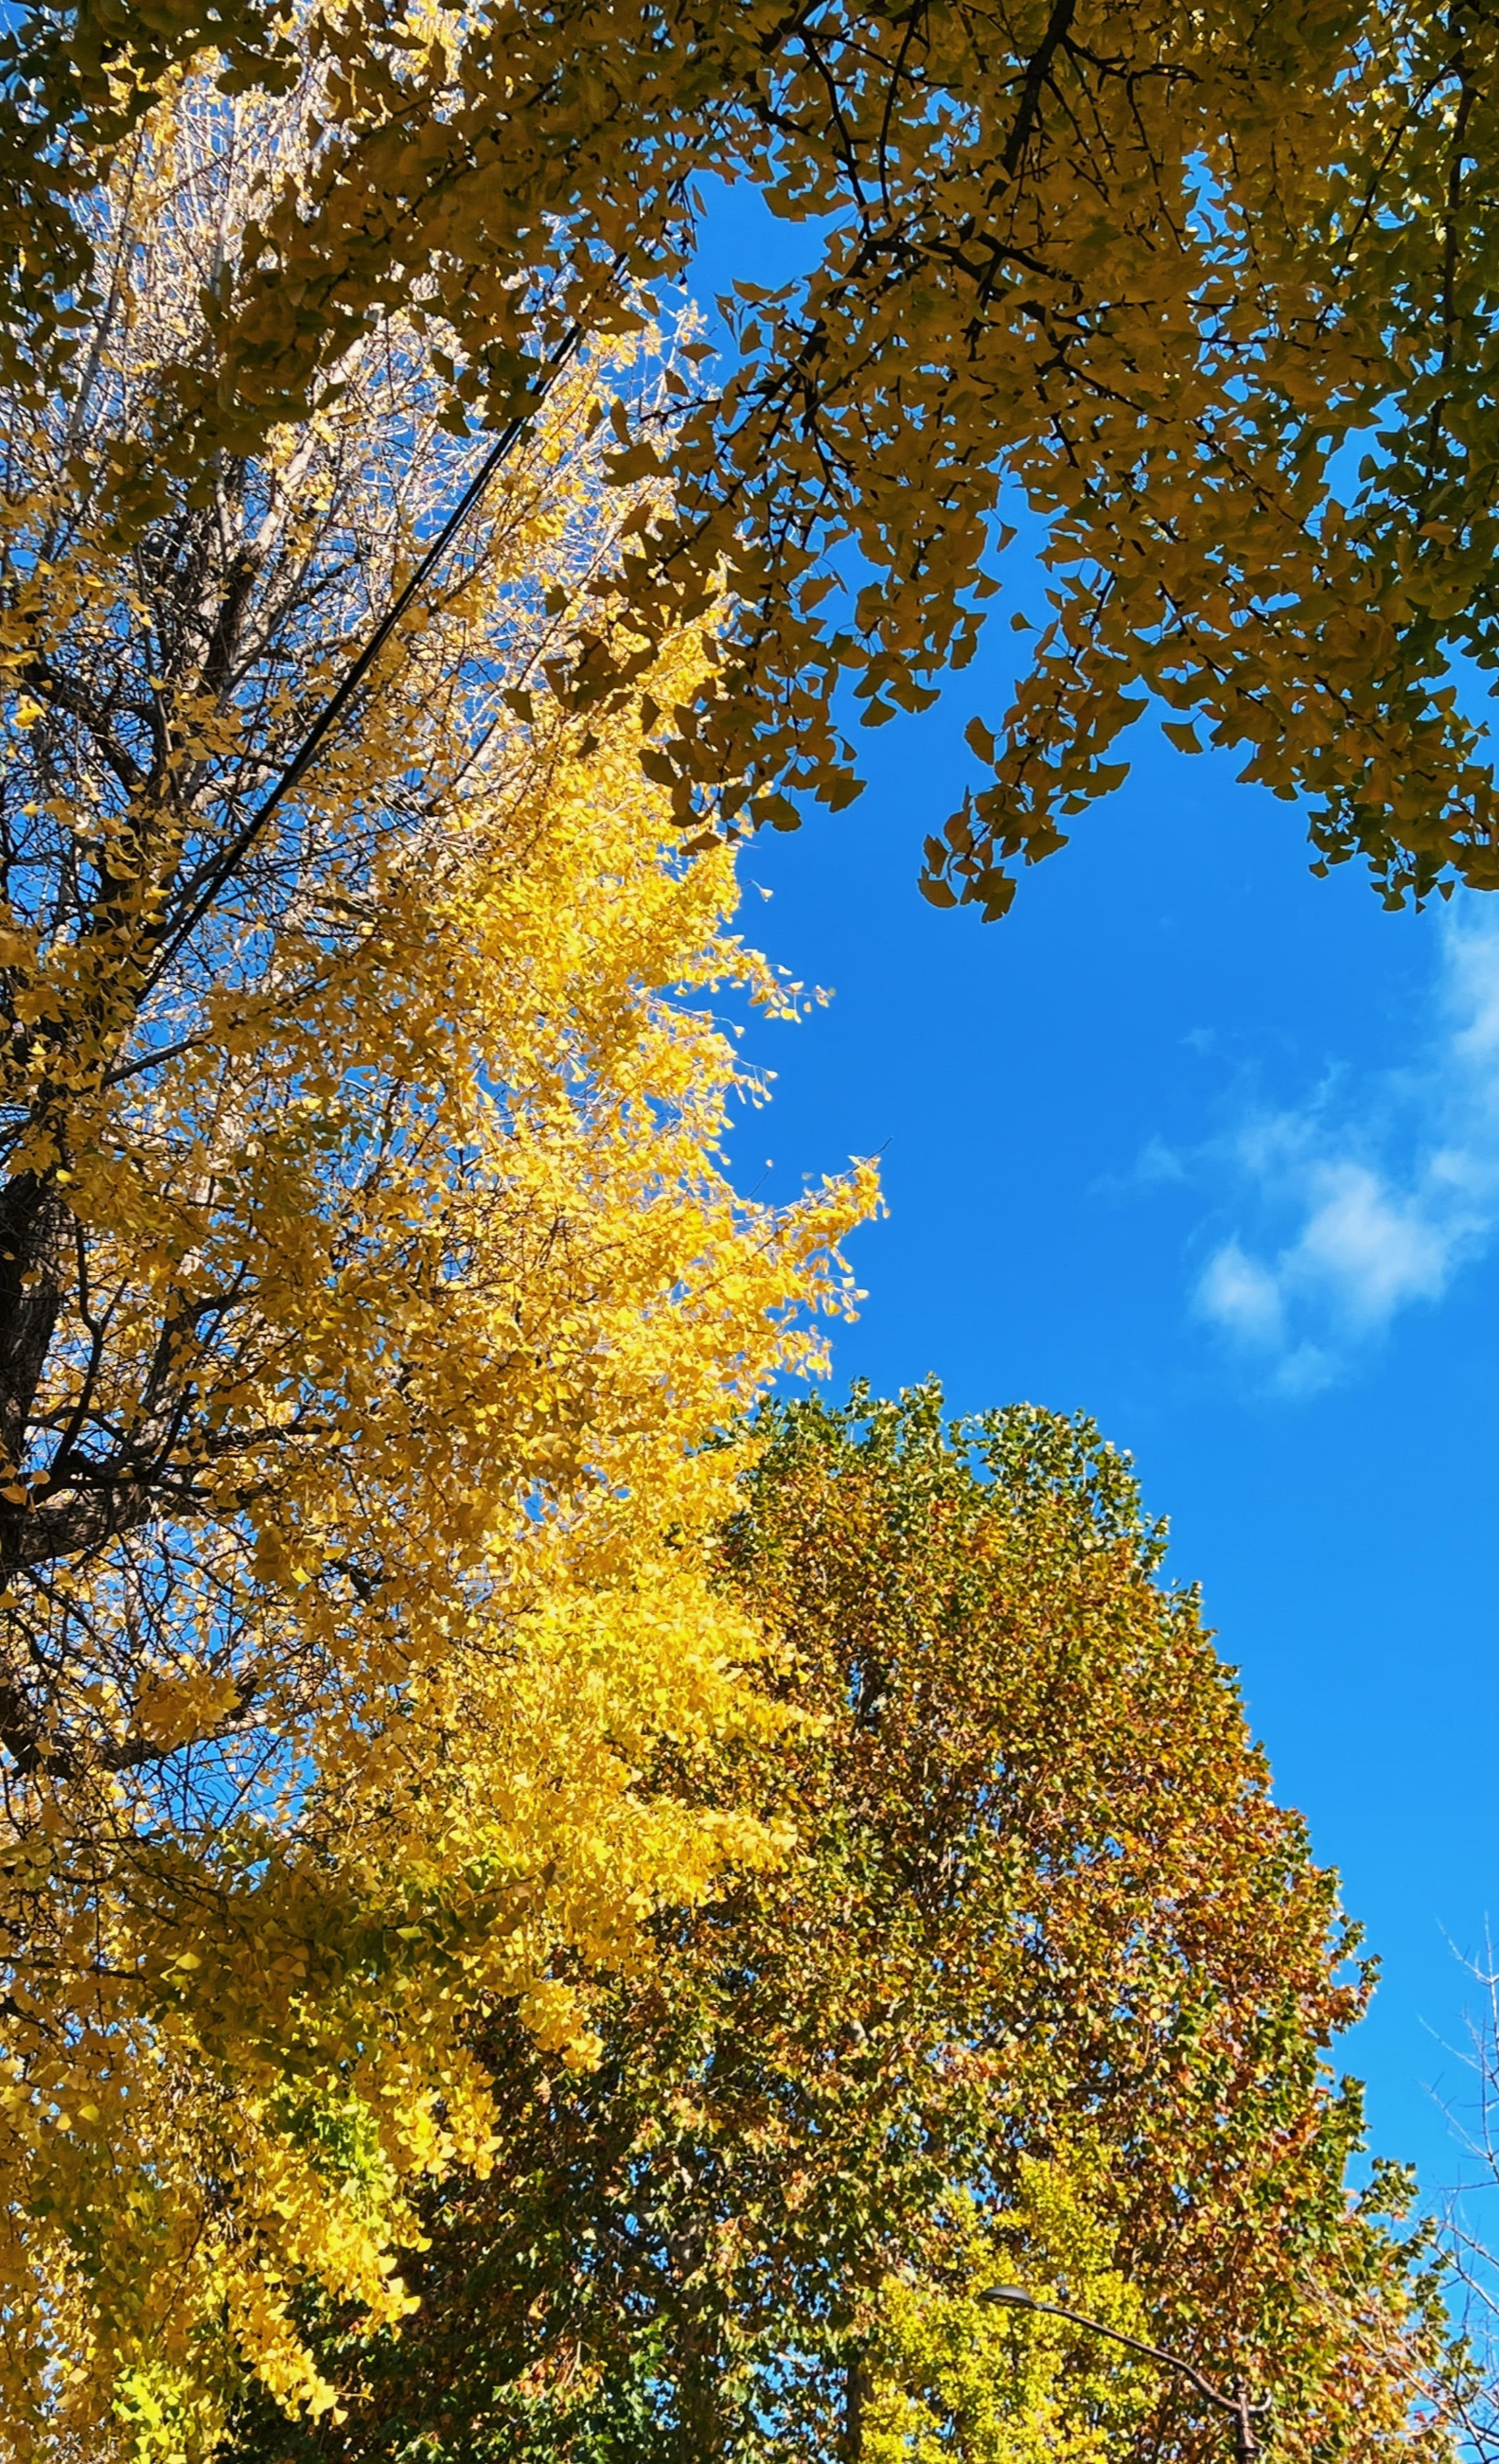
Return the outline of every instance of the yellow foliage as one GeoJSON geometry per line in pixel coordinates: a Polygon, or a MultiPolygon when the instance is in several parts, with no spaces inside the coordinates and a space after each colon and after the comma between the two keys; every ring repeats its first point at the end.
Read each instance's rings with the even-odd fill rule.
{"type": "Polygon", "coordinates": [[[712,657],[712,611],[641,657],[648,694],[588,725],[544,691],[557,611],[606,570],[631,500],[604,495],[594,443],[600,372],[571,370],[314,765],[275,798],[311,719],[476,456],[439,424],[432,325],[395,313],[344,359],[339,396],[163,504],[128,546],[102,513],[109,473],[152,415],[162,366],[205,331],[216,254],[242,228],[260,172],[296,135],[262,97],[231,108],[189,79],[143,122],[94,235],[116,273],[85,387],[65,404],[7,403],[5,527],[0,1262],[0,2279],[6,2310],[0,2456],[197,2458],[247,2367],[289,2409],[331,2403],[296,2330],[295,2294],[311,2282],[380,2323],[407,2306],[395,2260],[413,2175],[489,2157],[491,2107],[467,2044],[476,2009],[511,1997],[559,2060],[586,2065],[594,2043],[571,1977],[631,1958],[644,1912],[702,1896],[725,1859],[767,1857],[776,1843],[748,1820],[705,1816],[638,1783],[664,1735],[691,1742],[770,1717],[746,1677],[758,1637],[711,1576],[730,1474],[711,1433],[776,1374],[815,1364],[810,1313],[850,1303],[836,1241],[874,1200],[866,1171],[780,1211],[737,1197],[721,1150],[731,1104],[758,1097],[710,1003],[721,986],[790,1014],[795,992],[731,936],[731,856],[683,857],[639,746],[712,657]]]}
{"type": "MultiPolygon", "coordinates": [[[[702,186],[715,178],[753,185],[808,241],[785,282],[734,285],[731,349],[641,421],[621,415],[610,473],[625,485],[667,464],[675,489],[642,513],[616,589],[651,639],[702,610],[726,570],[733,597],[720,660],[680,707],[658,753],[681,823],[701,828],[707,782],[732,813],[793,827],[796,790],[841,807],[858,792],[847,697],[870,727],[929,707],[941,672],[968,664],[1019,520],[1041,546],[1048,583],[1015,690],[987,718],[971,790],[924,841],[924,892],[1002,915],[1018,876],[1126,775],[1126,732],[1151,701],[1274,796],[1306,802],[1320,868],[1363,855],[1388,900],[1499,882],[1499,782],[1466,674],[1499,661],[1499,467],[1493,412],[1499,142],[1499,23],[1439,0],[923,0],[923,7],[673,0],[17,0],[0,35],[0,363],[38,385],[87,364],[88,298],[111,288],[88,201],[182,61],[216,45],[227,93],[269,83],[293,98],[306,142],[287,146],[215,259],[203,319],[166,354],[153,411],[121,445],[108,480],[122,523],[148,517],[167,471],[199,475],[304,417],[398,303],[443,297],[446,421],[523,417],[571,341],[630,331],[642,287],[690,275],[702,186]]],[[[583,697],[627,688],[631,671],[587,624],[569,635],[560,662],[583,697]]]]}
{"type": "Polygon", "coordinates": [[[960,2200],[945,2241],[953,2290],[893,2278],[883,2286],[868,2363],[862,2455],[869,2464],[1103,2464],[1150,2409],[1150,2367],[1061,2320],[988,2304],[981,2298],[991,2284],[1016,2284],[1038,2299],[1062,2301],[1127,2335],[1149,2338],[1141,2297],[1112,2267],[1112,2234],[1089,2203],[1089,2173],[1109,2160],[1100,2144],[1087,2139],[1053,2158],[1021,2157],[1015,2207],[997,2220],[960,2200]]]}

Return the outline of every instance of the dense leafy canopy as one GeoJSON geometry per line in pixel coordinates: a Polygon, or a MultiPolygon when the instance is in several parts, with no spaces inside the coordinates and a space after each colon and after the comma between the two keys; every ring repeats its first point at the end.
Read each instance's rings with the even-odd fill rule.
{"type": "Polygon", "coordinates": [[[1495,659],[1494,18],[1478,7],[1019,0],[1014,7],[348,0],[15,9],[0,33],[0,2449],[11,2458],[206,2455],[228,2414],[351,2452],[417,2434],[438,2453],[752,2452],[1091,2461],[1106,2437],[1196,2452],[1178,2391],[1103,2371],[1056,2331],[980,2316],[969,2288],[1018,2267],[1262,2376],[1298,2455],[1436,2442],[1409,2409],[1437,2334],[1398,2241],[1344,2197],[1357,2102],[1322,2077],[1319,2049],[1354,2013],[1328,1881],[1277,1809],[1190,1604],[1161,1591],[1123,1473],[1078,1434],[1022,1413],[945,1445],[935,1408],[777,1421],[737,1523],[724,1423],[811,1353],[806,1310],[847,1303],[835,1242],[873,1199],[865,1176],[781,1214],[738,1200],[720,1154],[727,1105],[750,1087],[704,1000],[726,980],[775,1008],[793,996],[731,938],[728,835],[856,792],[846,697],[876,726],[970,658],[1013,514],[1044,527],[1054,608],[1008,711],[968,730],[988,781],[926,847],[928,895],[997,914],[1069,816],[1120,777],[1115,742],[1150,692],[1312,809],[1323,860],[1366,854],[1390,895],[1497,880],[1494,778],[1449,666],[1495,659]],[[821,253],[780,293],[740,285],[731,353],[658,349],[648,319],[688,262],[703,175],[752,179],[821,253]],[[395,2343],[416,2181],[432,2233],[414,2343],[395,2343]]]}
{"type": "Polygon", "coordinates": [[[853,0],[438,5],[438,0],[154,0],[147,6],[21,8],[8,43],[0,168],[10,200],[10,361],[40,385],[75,385],[87,355],[85,293],[109,294],[87,204],[103,161],[129,162],[132,131],[173,61],[216,44],[230,88],[266,77],[292,90],[310,140],[277,164],[211,271],[202,320],[164,357],[154,413],[107,480],[117,520],[141,521],[173,471],[205,485],[220,451],[246,452],[336,389],[345,353],[394,305],[437,297],[450,325],[451,416],[499,427],[527,404],[572,339],[629,324],[641,290],[683,275],[702,175],[753,179],[781,216],[819,219],[812,271],[772,295],[739,285],[736,358],[619,429],[618,477],[666,466],[674,493],[640,509],[632,554],[579,598],[553,683],[576,707],[629,689],[637,656],[604,620],[621,598],[651,637],[697,618],[721,575],[735,610],[718,663],[674,699],[671,737],[651,755],[684,825],[714,807],[790,823],[799,789],[839,804],[856,790],[845,688],[870,725],[928,701],[938,671],[969,658],[1010,516],[1024,507],[1045,528],[1054,606],[1010,705],[969,730],[987,778],[926,849],[928,894],[1002,913],[1013,891],[1009,860],[1058,847],[1068,818],[1120,779],[1115,739],[1155,693],[1179,741],[1238,747],[1249,778],[1309,800],[1322,862],[1363,851],[1393,901],[1443,880],[1499,882],[1493,766],[1455,691],[1453,658],[1494,665],[1499,495],[1493,396],[1499,23],[1477,0],[853,0]]]}
{"type": "Polygon", "coordinates": [[[763,1421],[731,1546],[733,1587],[771,1628],[778,1689],[798,1721],[771,1745],[741,1744],[703,1774],[714,1806],[796,1824],[796,1851],[684,1916],[657,1918],[655,1964],[598,1995],[601,2065],[581,2079],[557,2072],[512,2025],[486,2037],[500,2106],[495,2167],[486,2183],[447,2185],[424,2204],[430,2248],[411,2263],[422,2306],[399,2341],[328,2338],[350,2414],[299,2434],[265,2413],[241,2425],[239,2464],[296,2459],[697,2464],[727,2456],[990,2464],[1216,2457],[1224,2432],[1180,2384],[1062,2327],[981,2307],[986,2283],[1014,2280],[1174,2344],[1222,2380],[1241,2368],[1274,2397],[1274,2453],[1289,2460],[1443,2454],[1443,2434],[1413,2410],[1441,2350],[1419,2252],[1346,2187],[1360,2131],[1358,2088],[1328,2074],[1326,2049],[1364,2002],[1331,1876],[1312,1864],[1301,1821],[1274,1805],[1233,1686],[1186,1595],[1166,1589],[1127,1467],[1086,1425],[1018,1408],[945,1433],[935,1389],[894,1405],[779,1408],[763,1421]]]}
{"type": "MultiPolygon", "coordinates": [[[[93,232],[115,272],[77,391],[5,403],[0,838],[0,2451],[7,2458],[200,2454],[247,2368],[290,2405],[326,2400],[288,2305],[310,2279],[388,2320],[405,2299],[392,2271],[412,2173],[486,2156],[489,2093],[469,2042],[474,2007],[502,1996],[554,2059],[588,2059],[591,2042],[555,1954],[617,1960],[657,1898],[689,1905],[725,1854],[764,1854],[762,1829],[634,1782],[659,1743],[754,1718],[752,1624],[709,1576],[729,1473],[702,1441],[778,1371],[809,1365],[808,1311],[847,1297],[831,1244],[870,1196],[859,1177],[782,1212],[738,1200],[719,1153],[728,1105],[754,1095],[709,1004],[724,981],[782,1011],[795,996],[730,936],[731,856],[681,859],[663,791],[641,774],[636,714],[588,726],[527,696],[565,591],[609,561],[628,501],[602,485],[595,423],[602,374],[575,368],[393,640],[361,725],[273,806],[267,797],[314,709],[477,457],[440,427],[431,334],[394,315],[343,359],[339,400],[248,454],[220,454],[201,503],[183,485],[125,546],[98,515],[101,475],[152,420],[165,367],[203,331],[205,287],[258,168],[299,143],[294,119],[256,97],[228,105],[200,78],[140,124],[93,232]]],[[[693,630],[652,664],[660,693],[688,690],[706,653],[693,630]]]]}

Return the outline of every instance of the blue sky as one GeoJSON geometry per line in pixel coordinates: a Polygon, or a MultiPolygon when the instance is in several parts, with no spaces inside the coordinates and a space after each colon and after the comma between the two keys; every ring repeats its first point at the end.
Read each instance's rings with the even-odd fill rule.
{"type": "MultiPolygon", "coordinates": [[[[773,1106],[750,1117],[734,1141],[739,1182],[786,1196],[853,1154],[881,1153],[889,1216],[851,1244],[867,1303],[835,1345],[836,1381],[860,1374],[887,1392],[935,1370],[959,1411],[1019,1398],[1089,1414],[1136,1459],[1149,1508],[1171,1519],[1171,1575],[1198,1582],[1286,1801],[1300,1806],[1383,1968],[1374,2010],[1343,2058],[1367,2079],[1376,2148],[1416,2162],[1433,2190],[1460,2169],[1437,2096],[1460,2103],[1466,1982],[1456,1952],[1477,1950],[1498,1900],[1490,1705],[1499,1618],[1494,1435],[1499,1410],[1499,899],[1388,915],[1355,867],[1314,881],[1298,813],[1235,782],[1231,761],[1177,755],[1148,718],[1132,733],[1128,784],[1078,823],[1073,844],[1025,878],[1010,916],[994,926],[927,909],[915,889],[922,835],[943,822],[973,771],[963,724],[1003,710],[1003,671],[980,659],[925,716],[863,737],[872,784],[851,812],[754,843],[745,857],[745,931],[796,976],[836,995],[800,1026],[755,1029],[754,1054],[777,1073],[773,1106]]],[[[699,296],[739,272],[771,281],[798,249],[739,192],[709,222],[699,296]]]]}
{"type": "Polygon", "coordinates": [[[872,788],[853,813],[751,847],[745,926],[798,976],[836,996],[797,1028],[761,1029],[755,1048],[776,1072],[774,1102],[735,1138],[740,1179],[782,1195],[851,1155],[880,1151],[889,1216],[850,1244],[867,1302],[835,1345],[837,1378],[862,1374],[886,1392],[936,1370],[956,1410],[1020,1398],[1089,1413],[1136,1458],[1150,1508],[1171,1518],[1173,1577],[1198,1581],[1286,1800],[1299,1805],[1385,1967],[1382,1986],[1351,2061],[1368,2077],[1377,2145],[1447,2180],[1456,2161],[1429,2085],[1459,2097],[1464,1980],[1449,1944],[1477,1948],[1494,1892],[1490,1705],[1498,1605],[1491,1489],[1499,1369],[1499,915],[1390,917],[1354,873],[1312,881],[1294,815],[1164,746],[1146,726],[1129,784],[1025,884],[1010,918],[992,927],[925,909],[913,887],[922,826],[950,796],[971,697],[955,690],[924,722],[882,732],[872,788]]]}

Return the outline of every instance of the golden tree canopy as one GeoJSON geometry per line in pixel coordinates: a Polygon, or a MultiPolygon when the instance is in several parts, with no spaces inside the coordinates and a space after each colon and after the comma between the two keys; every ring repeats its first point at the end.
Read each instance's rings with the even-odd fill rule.
{"type": "MultiPolygon", "coordinates": [[[[481,451],[442,427],[436,317],[388,313],[343,349],[336,396],[229,449],[124,538],[104,513],[108,475],[151,429],[172,372],[203,345],[216,257],[239,240],[256,176],[302,143],[293,110],[189,77],[137,122],[89,225],[108,283],[72,391],[5,398],[0,810],[0,2453],[9,2458],[205,2453],[228,2392],[250,2369],[289,2408],[330,2400],[293,2324],[296,2290],[314,2281],[386,2320],[404,2306],[394,2259],[413,2174],[488,2158],[491,2102],[468,2044],[473,2010],[502,1997],[559,2061],[591,2058],[587,2021],[554,1965],[628,1962],[643,1913],[700,1896],[725,1857],[766,1854],[770,1833],[637,1783],[659,1747],[766,1716],[745,1678],[756,1629],[710,1581],[728,1473],[706,1439],[773,1375],[815,1353],[807,1313],[849,1296],[833,1243],[872,1197],[862,1175],[782,1212],[737,1199],[720,1153],[729,1103],[756,1095],[710,1005],[720,985],[787,1012],[797,995],[730,935],[732,854],[682,857],[664,791],[641,774],[638,709],[584,720],[532,691],[566,607],[648,501],[603,487],[596,434],[601,372],[571,368],[383,651],[360,721],[288,789],[308,717],[403,581],[481,451]]],[[[661,702],[690,693],[713,649],[709,618],[641,653],[661,702]]],[[[608,376],[648,397],[660,377],[645,358],[608,376]]]]}
{"type": "Polygon", "coordinates": [[[452,325],[449,416],[499,426],[526,408],[574,338],[629,324],[633,291],[683,275],[702,174],[754,180],[780,216],[818,222],[810,272],[773,293],[738,285],[737,355],[619,429],[617,477],[667,466],[675,493],[641,513],[635,552],[576,612],[553,685],[576,703],[617,693],[632,663],[598,618],[620,596],[653,638],[699,616],[721,572],[735,609],[719,662],[684,693],[657,764],[684,824],[716,783],[743,815],[792,823],[798,789],[839,804],[857,789],[840,686],[871,724],[926,702],[939,671],[969,658],[1011,516],[1042,526],[1054,597],[1010,703],[969,730],[983,781],[926,849],[927,894],[1004,912],[1011,861],[1058,847],[1069,818],[1122,777],[1116,738],[1154,693],[1179,742],[1235,747],[1249,778],[1309,802],[1321,862],[1363,852],[1392,901],[1452,878],[1495,883],[1493,765],[1457,697],[1450,661],[1494,662],[1498,477],[1492,400],[1496,49],[1492,12],[1428,0],[1314,0],[1288,11],[1249,0],[1001,0],[702,7],[668,0],[260,6],[253,0],[21,9],[9,42],[0,172],[10,197],[9,355],[39,383],[78,382],[89,293],[108,296],[88,203],[105,162],[127,163],[140,117],[176,60],[214,46],[228,89],[270,81],[292,94],[308,140],[278,162],[212,268],[202,319],[164,358],[156,407],[108,478],[118,522],[143,520],[167,470],[197,478],[328,396],[356,338],[433,284],[452,325]]]}

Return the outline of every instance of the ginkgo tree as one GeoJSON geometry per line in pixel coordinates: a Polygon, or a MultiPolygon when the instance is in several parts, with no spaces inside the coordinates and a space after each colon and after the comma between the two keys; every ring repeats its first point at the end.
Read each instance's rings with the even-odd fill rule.
{"type": "Polygon", "coordinates": [[[1040,529],[1052,603],[1008,704],[974,716],[975,787],[925,846],[927,895],[1004,912],[1014,869],[1060,846],[1071,818],[1123,776],[1117,739],[1155,694],[1179,743],[1233,747],[1249,779],[1307,803],[1321,865],[1363,854],[1393,904],[1441,883],[1499,881],[1494,769],[1459,679],[1499,657],[1499,459],[1493,444],[1499,27],[1474,0],[755,0],[709,11],[692,1],[161,0],[19,6],[4,42],[0,184],[9,228],[0,322],[16,381],[76,385],[109,277],[88,202],[177,62],[213,47],[227,92],[269,82],[289,94],[306,142],[269,165],[252,211],[214,258],[201,323],[163,355],[156,402],[109,474],[120,535],[152,518],[168,471],[209,490],[217,455],[248,451],[336,392],[345,353],[430,280],[450,319],[447,417],[498,430],[530,411],[576,339],[628,325],[639,287],[679,280],[690,266],[703,175],[754,182],[776,215],[808,225],[808,271],[780,288],[737,284],[730,354],[620,428],[616,478],[666,467],[673,490],[638,510],[630,554],[572,610],[551,689],[579,709],[630,693],[635,653],[604,619],[622,605],[651,641],[696,618],[722,577],[733,609],[718,659],[679,694],[652,760],[693,831],[715,786],[740,823],[794,823],[801,793],[839,805],[858,790],[849,700],[870,726],[926,706],[942,670],[969,660],[1017,514],[1040,529]]]}
{"type": "MultiPolygon", "coordinates": [[[[486,451],[444,426],[443,322],[429,300],[349,338],[324,401],[206,461],[122,535],[109,495],[186,357],[211,347],[215,269],[242,251],[258,181],[306,165],[298,106],[181,76],[138,117],[87,224],[104,283],[69,387],[4,398],[0,900],[0,2455],[198,2457],[248,2373],[290,2411],[332,2401],[296,2325],[309,2284],[389,2321],[406,2306],[395,2261],[413,2177],[488,2156],[492,2112],[473,2013],[500,1999],[560,2064],[593,2057],[587,2018],[557,1963],[627,1964],[643,1914],[695,1901],[722,1862],[773,1853],[774,1827],[637,1782],[660,1750],[772,1717],[751,1683],[755,1623],[710,1577],[729,1475],[705,1439],[775,1373],[812,1360],[812,1314],[849,1299],[836,1240],[872,1200],[862,1173],[781,1213],[736,1198],[721,1152],[729,1104],[755,1095],[711,1006],[718,986],[787,1013],[797,995],[730,935],[731,856],[682,857],[664,792],[641,771],[639,709],[580,719],[540,687],[565,608],[650,506],[602,484],[598,419],[605,395],[658,383],[650,359],[571,366],[443,558],[429,550],[486,451]],[[310,721],[403,587],[407,606],[373,661],[360,722],[305,759],[310,721]]],[[[714,653],[713,612],[635,650],[662,707],[690,693],[714,653]]]]}

